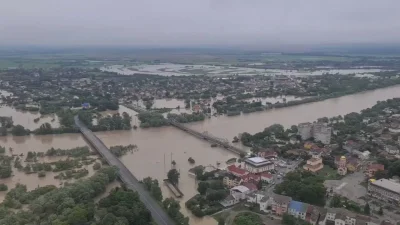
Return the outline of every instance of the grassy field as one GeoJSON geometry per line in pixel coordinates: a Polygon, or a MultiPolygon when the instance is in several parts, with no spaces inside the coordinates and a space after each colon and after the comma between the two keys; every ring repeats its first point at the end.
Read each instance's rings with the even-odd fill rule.
{"type": "Polygon", "coordinates": [[[341,178],[341,176],[336,172],[338,171],[334,169],[326,165],[321,170],[317,172],[317,174],[325,178],[323,179],[327,180],[337,180],[341,178]]]}

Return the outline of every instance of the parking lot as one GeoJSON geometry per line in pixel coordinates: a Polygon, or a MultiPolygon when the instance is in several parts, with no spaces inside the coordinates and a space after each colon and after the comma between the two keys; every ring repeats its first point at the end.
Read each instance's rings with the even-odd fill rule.
{"type": "Polygon", "coordinates": [[[365,196],[367,192],[366,188],[360,184],[365,178],[363,173],[361,172],[355,172],[357,173],[350,174],[340,180],[327,180],[323,183],[328,190],[328,191],[332,188],[333,192],[337,194],[345,197],[351,200],[360,204],[365,204],[364,200],[360,199],[360,197],[365,196]]]}

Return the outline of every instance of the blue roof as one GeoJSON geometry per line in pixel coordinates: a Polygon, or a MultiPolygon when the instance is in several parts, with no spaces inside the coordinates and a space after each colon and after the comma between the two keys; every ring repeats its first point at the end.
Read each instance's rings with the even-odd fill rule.
{"type": "Polygon", "coordinates": [[[308,204],[301,202],[292,200],[289,205],[289,209],[292,209],[296,211],[297,212],[306,212],[308,207],[308,204]]]}

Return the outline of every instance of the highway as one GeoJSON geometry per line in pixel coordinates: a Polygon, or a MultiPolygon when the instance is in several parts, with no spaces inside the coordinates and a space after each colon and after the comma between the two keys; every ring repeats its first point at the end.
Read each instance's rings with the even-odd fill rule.
{"type": "Polygon", "coordinates": [[[103,158],[105,158],[110,166],[116,166],[119,170],[119,176],[123,183],[130,189],[138,192],[141,200],[149,211],[151,212],[154,221],[159,225],[174,225],[176,224],[167,214],[154,198],[152,198],[148,191],[146,191],[140,183],[118,158],[112,154],[102,141],[89,129],[79,120],[78,116],[75,116],[74,118],[76,126],[78,127],[85,138],[99,153],[103,158]]]}

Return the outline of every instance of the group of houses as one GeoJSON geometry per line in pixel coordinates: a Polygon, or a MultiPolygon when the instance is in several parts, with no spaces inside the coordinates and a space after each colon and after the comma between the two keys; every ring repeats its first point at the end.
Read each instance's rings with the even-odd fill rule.
{"type": "Polygon", "coordinates": [[[259,210],[268,213],[278,216],[283,216],[285,213],[308,222],[313,225],[376,225],[381,224],[378,220],[371,217],[355,213],[343,208],[325,208],[293,200],[291,197],[277,194],[268,194],[267,192],[257,191],[252,191],[242,187],[236,187],[231,190],[232,194],[237,196],[237,200],[233,200],[230,203],[230,199],[224,200],[221,204],[229,205],[229,203],[235,204],[241,201],[257,204],[259,205],[259,210]]]}
{"type": "Polygon", "coordinates": [[[246,198],[247,193],[256,191],[259,183],[262,182],[268,183],[272,183],[274,178],[273,174],[269,172],[275,170],[275,164],[273,160],[277,158],[278,156],[276,152],[271,150],[263,150],[258,153],[258,156],[245,159],[238,165],[233,164],[226,168],[226,173],[223,178],[223,183],[226,187],[230,188],[230,194],[221,204],[225,206],[230,206],[237,203],[242,200],[246,198]]]}

